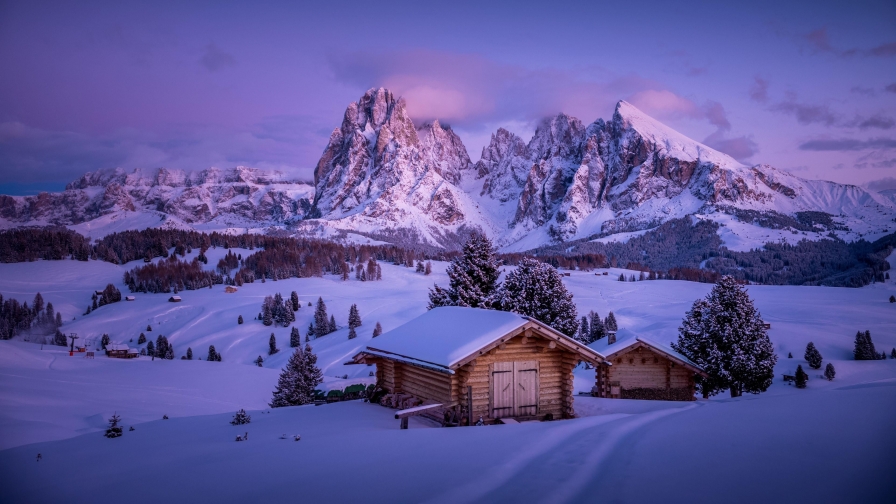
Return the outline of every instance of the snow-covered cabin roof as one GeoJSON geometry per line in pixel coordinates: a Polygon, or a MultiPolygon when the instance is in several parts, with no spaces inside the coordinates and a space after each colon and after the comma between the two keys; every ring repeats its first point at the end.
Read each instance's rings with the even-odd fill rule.
{"type": "Polygon", "coordinates": [[[563,345],[573,348],[597,361],[604,361],[601,354],[579,343],[536,320],[510,312],[462,307],[439,307],[432,310],[372,340],[364,352],[404,361],[447,369],[453,368],[467,358],[511,333],[529,324],[535,324],[556,338],[563,338],[563,345]]]}
{"type": "Polygon", "coordinates": [[[128,351],[129,354],[137,354],[138,352],[139,351],[135,348],[129,348],[128,351]]]}
{"type": "Polygon", "coordinates": [[[608,338],[604,337],[588,345],[588,347],[604,355],[607,359],[611,359],[618,354],[623,353],[631,348],[640,344],[666,355],[674,361],[678,361],[682,364],[692,368],[702,374],[704,373],[703,369],[698,365],[680,353],[672,349],[669,345],[660,343],[653,339],[641,336],[625,329],[620,329],[616,334],[616,342],[612,344],[608,344],[608,338]]]}
{"type": "Polygon", "coordinates": [[[123,344],[111,343],[106,345],[106,350],[109,351],[125,351],[129,350],[129,348],[127,344],[123,344]]]}

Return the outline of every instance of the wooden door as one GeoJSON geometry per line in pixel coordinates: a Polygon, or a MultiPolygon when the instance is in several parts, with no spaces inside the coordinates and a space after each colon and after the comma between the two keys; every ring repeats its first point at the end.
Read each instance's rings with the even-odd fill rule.
{"type": "Polygon", "coordinates": [[[538,365],[538,361],[514,362],[514,416],[535,416],[537,412],[539,394],[538,365]]]}
{"type": "Polygon", "coordinates": [[[492,367],[492,410],[491,414],[492,418],[510,417],[514,416],[514,367],[512,362],[495,362],[492,367]]]}

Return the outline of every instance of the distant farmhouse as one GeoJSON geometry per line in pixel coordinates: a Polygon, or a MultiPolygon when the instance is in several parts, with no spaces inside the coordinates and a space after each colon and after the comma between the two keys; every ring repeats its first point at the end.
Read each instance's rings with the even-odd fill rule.
{"type": "Polygon", "coordinates": [[[631,399],[674,400],[683,401],[694,400],[695,388],[695,375],[707,376],[702,369],[684,356],[665,345],[624,330],[618,334],[614,333],[591,344],[590,347],[603,354],[612,365],[598,368],[594,393],[599,397],[631,399]]]}
{"type": "Polygon", "coordinates": [[[419,414],[440,420],[465,417],[468,423],[482,419],[483,423],[504,422],[527,419],[557,419],[574,417],[573,398],[573,370],[581,360],[602,368],[605,358],[598,352],[533,319],[509,312],[459,307],[443,307],[433,309],[401,326],[376,338],[347,364],[377,364],[377,385],[395,396],[412,400],[397,403],[408,407],[408,414],[419,414]]]}
{"type": "Polygon", "coordinates": [[[174,295],[175,296],[171,296],[168,301],[171,302],[181,302],[182,300],[180,296],[174,295]]]}
{"type": "Polygon", "coordinates": [[[125,344],[117,344],[111,343],[106,345],[106,356],[114,358],[137,358],[139,354],[136,348],[130,348],[125,344]]]}

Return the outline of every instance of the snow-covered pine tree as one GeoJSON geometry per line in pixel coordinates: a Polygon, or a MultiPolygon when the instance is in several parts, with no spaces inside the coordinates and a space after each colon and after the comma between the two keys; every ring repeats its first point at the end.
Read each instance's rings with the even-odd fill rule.
{"type": "Polygon", "coordinates": [[[242,315],[239,315],[238,318],[238,325],[244,324],[243,323],[244,321],[242,315]]]}
{"type": "Polygon", "coordinates": [[[513,312],[534,318],[573,338],[579,326],[576,308],[572,300],[572,294],[567,291],[560,275],[554,267],[531,258],[523,258],[515,270],[511,271],[495,296],[494,306],[500,310],[513,312]]]}
{"type": "Polygon", "coordinates": [[[835,377],[836,372],[834,367],[832,363],[828,363],[825,368],[824,375],[824,377],[830,381],[832,381],[835,377]]]}
{"type": "Polygon", "coordinates": [[[575,340],[587,345],[590,341],[590,329],[587,316],[582,316],[581,320],[581,324],[578,332],[575,340]]]}
{"type": "Polygon", "coordinates": [[[358,309],[356,304],[352,304],[350,308],[348,319],[348,326],[353,329],[361,326],[362,324],[358,309]]]}
{"type": "Polygon", "coordinates": [[[292,309],[294,312],[299,310],[300,306],[300,304],[298,296],[296,291],[292,291],[290,295],[290,300],[292,305],[292,309]]]}
{"type": "Polygon", "coordinates": [[[276,354],[279,350],[276,345],[276,339],[274,333],[272,332],[269,339],[269,355],[273,355],[276,354]]]}
{"type": "Polygon", "coordinates": [[[272,313],[271,308],[266,302],[262,308],[262,321],[265,326],[271,326],[273,323],[273,317],[272,313]]]}
{"type": "Polygon", "coordinates": [[[303,379],[304,393],[313,401],[314,395],[314,391],[319,384],[323,382],[323,377],[322,372],[317,366],[317,356],[313,352],[311,346],[306,344],[303,354],[305,364],[303,368],[303,379]]]}
{"type": "Polygon", "coordinates": [[[608,332],[618,332],[618,325],[614,313],[610,311],[604,323],[605,329],[608,332]]]}
{"type": "Polygon", "coordinates": [[[138,338],[138,344],[141,344],[146,343],[146,339],[145,334],[141,332],[138,338]]]}
{"type": "Polygon", "coordinates": [[[242,425],[247,424],[251,422],[251,418],[244,409],[239,409],[234,416],[231,422],[230,421],[231,425],[242,425]]]}
{"type": "Polygon", "coordinates": [[[382,334],[383,331],[380,322],[377,322],[373,331],[373,333],[372,337],[377,337],[382,334]]]}
{"type": "Polygon", "coordinates": [[[425,271],[425,267],[423,262],[420,260],[418,260],[416,266],[416,270],[414,270],[418,273],[422,273],[425,271]]]}
{"type": "Polygon", "coordinates": [[[329,319],[328,328],[328,333],[330,333],[335,332],[338,328],[336,323],[335,318],[332,314],[329,319]]]}
{"type": "Polygon", "coordinates": [[[329,331],[329,317],[327,313],[327,308],[321,297],[319,297],[314,315],[314,333],[315,337],[320,337],[326,335],[329,331]]]}
{"type": "Polygon", "coordinates": [[[215,345],[210,345],[208,350],[207,361],[213,362],[218,360],[217,355],[218,355],[214,346],[215,345]]]}
{"type": "Polygon", "coordinates": [[[188,349],[186,353],[186,358],[187,360],[191,360],[193,359],[193,355],[191,347],[188,347],[188,349]]]}
{"type": "Polygon", "coordinates": [[[863,331],[858,331],[855,338],[854,355],[855,360],[876,360],[876,352],[873,347],[873,344],[870,340],[870,331],[862,332],[863,331]]]}
{"type": "Polygon", "coordinates": [[[801,389],[807,387],[808,376],[803,369],[801,365],[798,365],[795,376],[795,383],[796,387],[801,389]]]}
{"type": "Polygon", "coordinates": [[[292,327],[290,335],[290,347],[295,348],[301,346],[301,336],[299,331],[296,327],[292,327]]]}
{"type": "Polygon", "coordinates": [[[820,369],[823,360],[822,356],[815,346],[813,342],[809,342],[806,348],[804,357],[807,362],[812,369],[820,369]]]}
{"type": "Polygon", "coordinates": [[[154,342],[151,340],[147,342],[147,344],[146,351],[148,356],[154,356],[155,354],[154,342]]]}
{"type": "Polygon", "coordinates": [[[777,358],[761,317],[745,289],[729,276],[723,276],[705,299],[697,300],[687,313],[679,330],[678,341],[672,344],[673,348],[699,365],[709,374],[709,378],[697,377],[697,388],[707,397],[728,388],[732,397],[738,397],[744,392],[755,393],[764,392],[771,385],[777,358]]]}
{"type": "Polygon", "coordinates": [[[597,312],[591,311],[588,316],[589,316],[590,331],[589,344],[606,336],[606,329],[603,321],[597,312]]]}
{"type": "Polygon", "coordinates": [[[624,273],[621,273],[618,279],[618,281],[623,282],[627,281],[626,280],[624,273]]]}
{"type": "Polygon", "coordinates": [[[106,351],[106,346],[111,343],[110,342],[110,338],[108,334],[103,334],[101,338],[101,348],[106,351]]]}
{"type": "Polygon", "coordinates": [[[350,326],[349,328],[348,339],[353,339],[357,337],[357,335],[355,329],[355,328],[350,326]]]}
{"type": "Polygon", "coordinates": [[[490,308],[498,291],[498,279],[500,275],[500,262],[497,257],[496,252],[490,240],[486,237],[478,233],[474,233],[464,245],[461,256],[457,257],[448,267],[446,271],[449,278],[449,285],[447,289],[435,285],[430,291],[428,309],[443,306],[459,306],[481,308],[490,308]]]}
{"type": "Polygon", "coordinates": [[[306,345],[305,350],[301,348],[296,349],[283,369],[279,377],[277,386],[273,394],[272,400],[269,405],[273,408],[300,405],[309,403],[314,400],[314,389],[322,380],[322,374],[316,366],[316,358],[311,351],[310,346],[306,345]]]}
{"type": "Polygon", "coordinates": [[[173,345],[172,344],[168,344],[164,358],[167,360],[173,360],[175,356],[174,351],[173,345]]]}
{"type": "Polygon", "coordinates": [[[316,336],[314,332],[314,328],[312,323],[309,323],[309,325],[308,329],[306,333],[306,343],[312,335],[316,337],[316,336]]]}

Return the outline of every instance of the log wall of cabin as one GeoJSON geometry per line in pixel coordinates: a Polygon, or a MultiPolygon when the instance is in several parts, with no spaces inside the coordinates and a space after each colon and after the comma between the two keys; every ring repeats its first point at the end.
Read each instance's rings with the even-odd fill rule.
{"type": "Polygon", "coordinates": [[[472,386],[473,422],[481,416],[486,421],[492,420],[490,399],[491,387],[490,364],[497,362],[539,361],[539,396],[537,417],[542,418],[549,413],[556,419],[574,417],[573,400],[573,370],[579,360],[578,356],[572,352],[558,348],[545,348],[549,341],[526,331],[527,343],[523,342],[524,336],[514,337],[502,346],[485,353],[466,365],[458,369],[452,382],[453,396],[458,398],[461,405],[466,405],[467,386],[472,386]]]}
{"type": "Polygon", "coordinates": [[[685,389],[690,390],[693,396],[694,385],[693,372],[683,366],[676,364],[662,354],[645,347],[639,347],[623,354],[614,356],[610,359],[612,364],[607,371],[607,380],[612,387],[618,382],[619,387],[623,389],[685,389]]]}
{"type": "Polygon", "coordinates": [[[450,375],[407,364],[386,359],[377,359],[376,364],[377,370],[376,375],[378,385],[392,393],[408,394],[422,400],[426,403],[441,403],[447,406],[453,406],[453,400],[450,375]]]}

